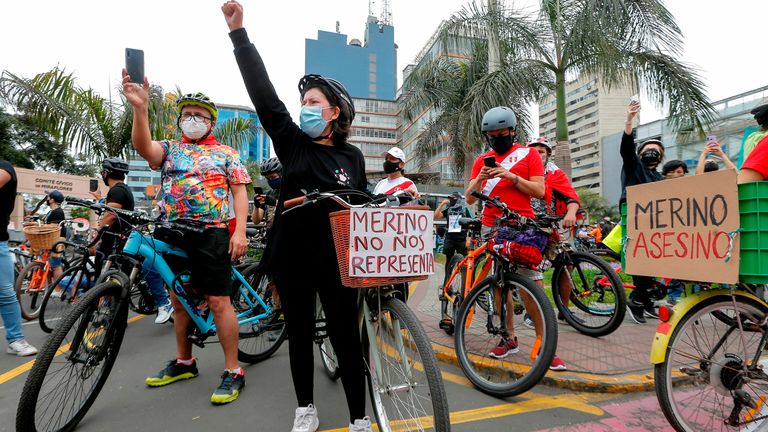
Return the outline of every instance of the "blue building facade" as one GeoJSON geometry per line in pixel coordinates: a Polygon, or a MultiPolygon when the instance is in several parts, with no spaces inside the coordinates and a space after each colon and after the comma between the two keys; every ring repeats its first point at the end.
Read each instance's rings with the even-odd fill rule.
{"type": "Polygon", "coordinates": [[[375,16],[369,16],[366,25],[364,44],[355,38],[347,42],[347,35],[336,32],[318,31],[318,39],[305,39],[305,74],[318,74],[334,78],[343,83],[352,97],[385,100],[395,100],[397,85],[396,45],[394,41],[394,28],[390,25],[380,24],[375,16]]]}
{"type": "Polygon", "coordinates": [[[257,131],[254,138],[242,148],[238,149],[244,162],[248,160],[259,162],[270,158],[270,144],[271,140],[261,125],[256,112],[252,109],[246,107],[233,105],[224,105],[217,105],[219,116],[217,123],[217,127],[228,120],[235,118],[246,118],[253,119],[256,125],[257,131]]]}

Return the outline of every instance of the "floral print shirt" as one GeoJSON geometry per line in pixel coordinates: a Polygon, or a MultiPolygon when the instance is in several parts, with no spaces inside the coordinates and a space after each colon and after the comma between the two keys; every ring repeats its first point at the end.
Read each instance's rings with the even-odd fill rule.
{"type": "Polygon", "coordinates": [[[163,150],[162,179],[163,199],[167,220],[192,220],[203,223],[207,226],[226,227],[229,217],[229,198],[230,185],[239,184],[249,184],[251,180],[236,150],[217,141],[212,134],[205,139],[196,143],[189,142],[185,139],[180,142],[172,141],[160,141],[163,150]]]}

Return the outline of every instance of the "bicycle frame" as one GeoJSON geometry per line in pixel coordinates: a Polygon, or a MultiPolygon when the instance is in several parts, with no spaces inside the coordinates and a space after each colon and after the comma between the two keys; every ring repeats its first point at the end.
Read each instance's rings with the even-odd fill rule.
{"type": "Polygon", "coordinates": [[[454,267],[450,276],[443,286],[443,296],[452,303],[456,303],[456,296],[451,294],[448,289],[454,280],[460,273],[462,268],[466,268],[466,275],[462,297],[466,298],[467,295],[475,285],[475,281],[484,279],[490,271],[492,260],[488,258],[480,268],[480,272],[475,278],[475,271],[476,259],[486,253],[487,247],[487,243],[483,243],[482,245],[475,249],[468,251],[467,256],[463,259],[454,267]]]}
{"type": "Polygon", "coordinates": [[[44,281],[48,280],[49,274],[52,270],[48,261],[48,257],[50,252],[49,250],[45,250],[42,254],[39,259],[35,259],[30,262],[38,262],[43,264],[43,268],[35,271],[32,276],[29,283],[27,288],[27,292],[32,292],[36,291],[43,292],[44,290],[44,281]]]}
{"type": "MultiPolygon", "coordinates": [[[[171,287],[182,305],[202,335],[213,334],[216,330],[213,314],[204,314],[204,310],[200,310],[186,291],[163,257],[163,254],[170,254],[184,258],[188,258],[187,254],[181,249],[135,230],[130,233],[122,252],[130,256],[143,258],[151,263],[153,269],[159,273],[167,286],[171,287]]],[[[240,273],[233,266],[232,271],[233,280],[240,283],[240,290],[244,301],[252,308],[236,315],[239,325],[254,323],[263,319],[272,314],[272,308],[266,304],[240,273]],[[262,314],[252,316],[251,310],[256,305],[251,299],[255,299],[264,310],[262,314]]]]}
{"type": "Polygon", "coordinates": [[[674,306],[670,319],[666,322],[661,321],[657,327],[651,349],[650,360],[651,364],[660,364],[664,362],[671,337],[682,318],[688,314],[693,307],[702,302],[717,296],[723,296],[747,299],[763,305],[768,309],[768,304],[763,300],[749,292],[742,290],[732,289],[722,289],[702,291],[682,299],[674,306]]]}

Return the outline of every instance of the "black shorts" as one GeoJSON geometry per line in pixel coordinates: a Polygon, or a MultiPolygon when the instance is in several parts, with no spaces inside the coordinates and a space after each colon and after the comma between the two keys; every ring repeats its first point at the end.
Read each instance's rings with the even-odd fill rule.
{"type": "Polygon", "coordinates": [[[179,259],[172,255],[165,258],[175,273],[188,269],[191,273],[190,285],[199,295],[226,296],[232,296],[232,269],[230,255],[228,251],[230,238],[227,228],[206,228],[203,233],[186,232],[180,233],[176,231],[169,232],[165,229],[159,228],[155,230],[155,237],[163,241],[183,249],[188,254],[189,260],[179,259]]]}

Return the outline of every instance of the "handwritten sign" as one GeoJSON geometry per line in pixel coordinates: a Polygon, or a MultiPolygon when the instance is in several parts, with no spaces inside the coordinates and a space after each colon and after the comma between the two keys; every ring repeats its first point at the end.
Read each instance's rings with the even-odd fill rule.
{"type": "Polygon", "coordinates": [[[689,281],[701,281],[721,283],[734,283],[738,282],[739,260],[739,236],[734,234],[740,224],[737,187],[737,174],[733,169],[629,187],[627,187],[627,242],[625,247],[627,274],[672,278],[689,281]]]}
{"type": "Polygon", "coordinates": [[[401,277],[434,274],[433,236],[433,212],[429,210],[409,210],[405,208],[362,208],[350,210],[350,236],[349,277],[401,277]]]}

